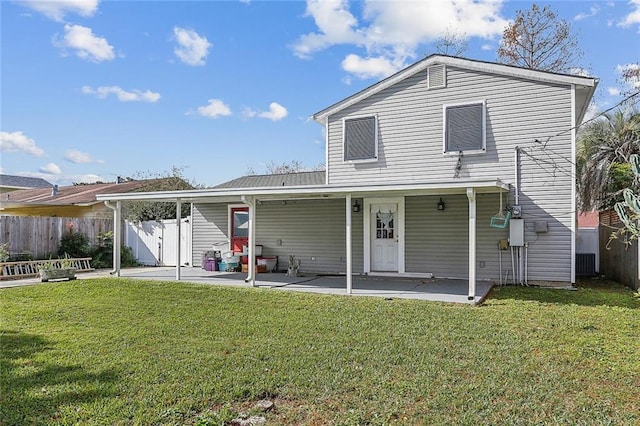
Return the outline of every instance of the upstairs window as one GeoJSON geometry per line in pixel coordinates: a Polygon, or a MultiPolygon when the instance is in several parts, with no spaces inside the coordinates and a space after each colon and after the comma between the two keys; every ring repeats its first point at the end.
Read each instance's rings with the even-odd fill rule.
{"type": "Polygon", "coordinates": [[[444,153],[458,154],[461,151],[465,153],[482,153],[486,152],[486,148],[485,101],[481,101],[473,103],[450,105],[443,105],[444,115],[444,153]]]}
{"type": "Polygon", "coordinates": [[[378,149],[378,140],[377,136],[378,132],[376,115],[364,117],[346,118],[343,121],[343,131],[344,139],[343,143],[344,157],[344,162],[367,162],[376,161],[378,157],[377,153],[378,149]]]}

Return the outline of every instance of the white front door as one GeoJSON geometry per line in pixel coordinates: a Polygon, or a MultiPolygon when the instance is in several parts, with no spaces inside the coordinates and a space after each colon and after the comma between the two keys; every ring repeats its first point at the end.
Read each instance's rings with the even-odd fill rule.
{"type": "Polygon", "coordinates": [[[370,215],[371,271],[388,272],[398,272],[398,243],[399,239],[398,235],[398,205],[395,203],[386,203],[384,204],[371,204],[370,215]]]}

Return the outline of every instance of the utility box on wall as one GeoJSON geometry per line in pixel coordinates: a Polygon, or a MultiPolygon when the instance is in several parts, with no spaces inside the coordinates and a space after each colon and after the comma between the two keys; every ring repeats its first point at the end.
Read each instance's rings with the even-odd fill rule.
{"type": "Polygon", "coordinates": [[[510,246],[519,247],[524,246],[524,219],[511,219],[509,223],[509,242],[510,246]]]}

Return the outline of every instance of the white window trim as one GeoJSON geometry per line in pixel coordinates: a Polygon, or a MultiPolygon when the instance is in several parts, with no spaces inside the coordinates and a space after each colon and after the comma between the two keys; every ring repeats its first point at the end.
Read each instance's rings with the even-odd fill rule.
{"type": "Polygon", "coordinates": [[[463,151],[463,155],[477,155],[486,153],[486,99],[448,104],[443,104],[443,156],[455,156],[459,155],[459,151],[446,151],[446,144],[447,116],[446,112],[448,107],[467,106],[482,104],[482,149],[470,150],[463,151]]]}
{"type": "Polygon", "coordinates": [[[378,144],[378,118],[377,114],[367,114],[363,115],[344,117],[342,120],[342,158],[344,163],[370,163],[377,162],[379,157],[378,154],[379,145],[378,144]],[[375,154],[373,158],[368,159],[350,160],[346,160],[345,158],[346,150],[345,152],[346,140],[346,122],[350,120],[359,119],[363,118],[374,118],[374,150],[375,154]]]}

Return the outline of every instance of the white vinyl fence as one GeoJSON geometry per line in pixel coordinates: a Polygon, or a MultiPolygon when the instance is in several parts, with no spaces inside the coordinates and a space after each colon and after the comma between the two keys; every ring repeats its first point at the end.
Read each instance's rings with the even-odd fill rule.
{"type": "MultiPolygon", "coordinates": [[[[175,219],[157,221],[149,221],[136,224],[125,220],[125,244],[132,249],[134,256],[140,264],[152,266],[176,266],[177,260],[177,238],[178,232],[175,219]]],[[[190,266],[192,259],[192,246],[191,241],[192,235],[190,218],[183,218],[181,222],[181,233],[180,250],[181,266],[190,266]]]]}

